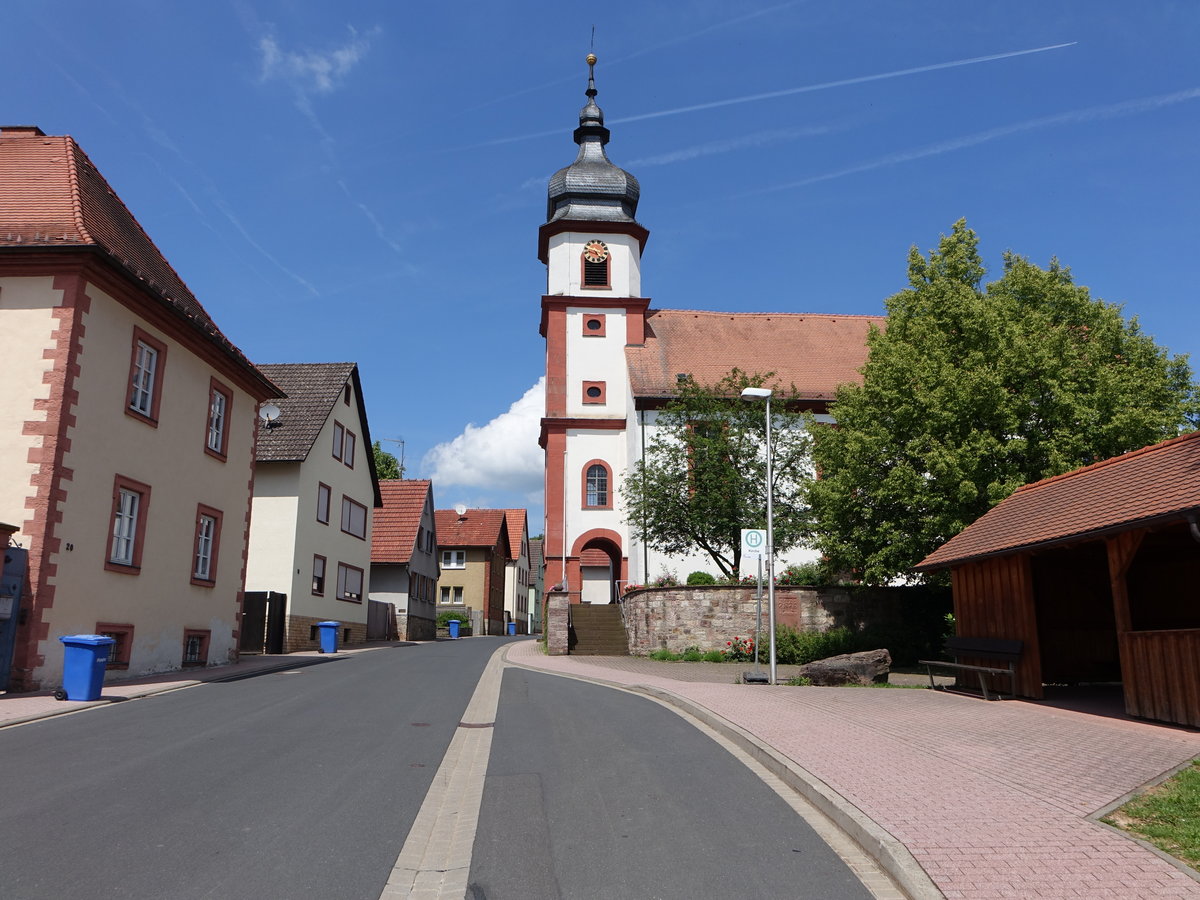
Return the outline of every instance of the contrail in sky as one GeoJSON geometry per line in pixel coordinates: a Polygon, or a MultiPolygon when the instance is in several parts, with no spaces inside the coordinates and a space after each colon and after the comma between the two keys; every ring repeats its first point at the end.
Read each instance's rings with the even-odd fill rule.
{"type": "Polygon", "coordinates": [[[917,67],[880,74],[858,77],[705,103],[613,120],[611,125],[651,119],[732,105],[740,104],[851,85],[906,76],[1027,55],[1073,46],[1077,41],[1041,47],[917,67]]]}
{"type": "Polygon", "coordinates": [[[1010,135],[1056,125],[1082,123],[1123,117],[1151,111],[1191,100],[1200,99],[1200,86],[1172,93],[1132,100],[1106,106],[1092,107],[1028,120],[952,139],[925,147],[892,154],[854,166],[796,181],[743,193],[737,196],[748,196],[797,188],[846,176],[968,148],[1010,135]]]}
{"type": "MultiPolygon", "coordinates": [[[[619,124],[647,120],[726,106],[747,103],[859,84],[994,61],[1049,51],[1074,46],[1077,42],[1071,42],[957,60],[877,74],[845,79],[716,101],[611,120],[607,124],[619,124]]],[[[513,137],[493,139],[470,147],[456,148],[462,150],[517,142],[561,134],[561,127],[553,130],[513,137]]]]}
{"type": "MultiPolygon", "coordinates": [[[[753,19],[796,5],[798,0],[787,2],[754,11],[704,27],[699,30],[683,35],[637,50],[616,58],[602,60],[603,64],[607,68],[664,48],[688,41],[705,34],[753,19]]],[[[479,104],[462,111],[464,114],[510,99],[560,84],[579,80],[579,73],[519,90],[499,97],[491,98],[484,103],[479,104]]]]}

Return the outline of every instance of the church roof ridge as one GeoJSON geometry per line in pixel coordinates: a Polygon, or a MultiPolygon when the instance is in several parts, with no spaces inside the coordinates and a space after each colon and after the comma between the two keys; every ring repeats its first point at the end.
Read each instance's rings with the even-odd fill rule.
{"type": "Polygon", "coordinates": [[[842,318],[853,319],[886,319],[886,314],[798,312],[764,311],[737,311],[665,308],[655,307],[647,310],[647,316],[666,314],[685,314],[723,316],[743,318],[754,317],[774,317],[838,319],[842,318]]]}

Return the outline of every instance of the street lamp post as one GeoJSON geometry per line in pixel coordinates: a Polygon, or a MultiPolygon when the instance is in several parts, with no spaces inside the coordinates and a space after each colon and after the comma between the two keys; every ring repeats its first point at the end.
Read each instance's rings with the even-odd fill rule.
{"type": "Polygon", "coordinates": [[[769,682],[772,686],[777,683],[776,639],[776,613],[773,553],[773,495],[771,433],[772,429],[771,406],[772,389],[757,387],[745,387],[741,393],[741,399],[749,401],[765,399],[766,467],[766,525],[768,592],[769,660],[769,682]]]}

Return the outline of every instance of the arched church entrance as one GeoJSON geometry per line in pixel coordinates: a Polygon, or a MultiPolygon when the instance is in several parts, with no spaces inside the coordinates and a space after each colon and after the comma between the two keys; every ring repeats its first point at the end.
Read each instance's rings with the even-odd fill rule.
{"type": "Polygon", "coordinates": [[[584,535],[578,540],[573,554],[578,558],[580,581],[580,602],[595,605],[614,603],[619,598],[618,588],[623,574],[623,562],[618,536],[592,533],[584,535]]]}

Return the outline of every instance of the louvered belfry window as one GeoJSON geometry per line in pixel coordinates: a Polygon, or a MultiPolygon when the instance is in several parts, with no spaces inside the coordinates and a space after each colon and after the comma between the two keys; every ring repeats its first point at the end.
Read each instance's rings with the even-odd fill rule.
{"type": "Polygon", "coordinates": [[[583,262],[584,270],[584,286],[609,287],[609,259],[593,262],[585,258],[583,262]]]}

